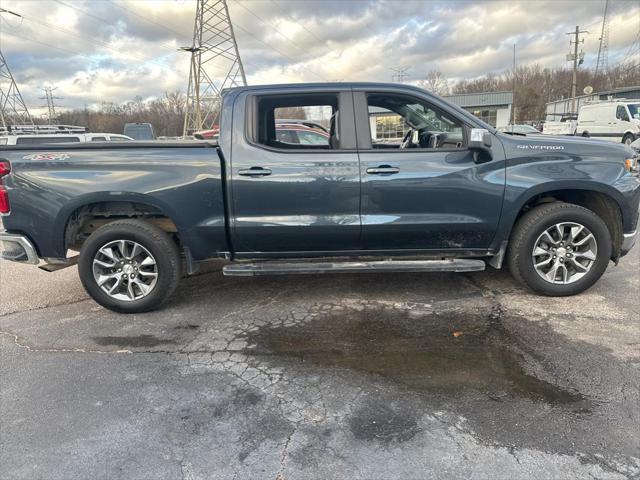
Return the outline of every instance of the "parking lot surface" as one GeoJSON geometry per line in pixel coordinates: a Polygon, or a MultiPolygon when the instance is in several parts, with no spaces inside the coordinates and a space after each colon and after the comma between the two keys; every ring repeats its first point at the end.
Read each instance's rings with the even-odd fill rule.
{"type": "Polygon", "coordinates": [[[640,478],[640,248],[636,248],[617,268],[612,265],[597,286],[574,298],[541,298],[516,287],[507,273],[490,270],[473,274],[367,274],[290,277],[224,278],[214,265],[208,273],[184,280],[172,300],[161,311],[140,315],[117,315],[88,300],[72,268],[51,274],[25,266],[0,262],[0,476],[4,479],[251,479],[503,478],[640,478]]]}

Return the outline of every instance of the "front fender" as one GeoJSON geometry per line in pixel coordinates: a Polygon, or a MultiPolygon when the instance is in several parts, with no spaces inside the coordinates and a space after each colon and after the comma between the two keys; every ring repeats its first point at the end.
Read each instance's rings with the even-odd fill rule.
{"type": "Polygon", "coordinates": [[[534,198],[544,194],[569,190],[599,193],[611,199],[620,210],[624,232],[632,231],[635,226],[640,195],[640,183],[637,178],[629,174],[624,167],[624,160],[602,156],[583,157],[573,154],[551,152],[547,154],[539,154],[534,157],[528,156],[513,157],[507,162],[506,175],[506,186],[503,212],[496,236],[491,246],[496,249],[503,240],[508,239],[515,222],[523,207],[534,198]]]}

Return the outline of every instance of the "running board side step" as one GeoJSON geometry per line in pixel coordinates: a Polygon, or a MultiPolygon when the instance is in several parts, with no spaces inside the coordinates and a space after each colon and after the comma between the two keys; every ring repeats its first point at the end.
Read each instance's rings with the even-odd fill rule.
{"type": "Polygon", "coordinates": [[[475,259],[444,259],[446,260],[374,261],[314,262],[285,262],[267,261],[252,263],[237,263],[228,265],[223,268],[223,275],[228,276],[286,275],[295,274],[355,273],[378,272],[468,272],[485,270],[486,265],[483,260],[475,259]]]}

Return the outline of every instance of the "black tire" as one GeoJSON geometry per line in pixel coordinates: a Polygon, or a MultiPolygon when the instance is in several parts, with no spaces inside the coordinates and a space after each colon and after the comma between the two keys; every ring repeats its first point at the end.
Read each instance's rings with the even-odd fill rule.
{"type": "Polygon", "coordinates": [[[629,133],[623,136],[622,143],[626,145],[630,145],[635,139],[635,137],[633,134],[629,133]]]}
{"type": "Polygon", "coordinates": [[[606,269],[610,259],[612,250],[612,242],[610,233],[605,223],[594,212],[580,206],[559,202],[555,202],[536,207],[522,216],[515,225],[510,240],[507,254],[510,271],[517,281],[539,294],[550,296],[568,296],[580,293],[591,287],[602,275],[606,269]],[[552,283],[542,278],[535,270],[532,254],[537,239],[547,229],[560,222],[575,222],[581,224],[591,231],[597,243],[597,254],[590,269],[584,276],[573,283],[563,284],[552,283]]]}
{"type": "Polygon", "coordinates": [[[584,131],[581,136],[585,138],[589,138],[590,136],[588,132],[586,131],[584,131]]]}
{"type": "Polygon", "coordinates": [[[180,255],[176,244],[168,234],[159,228],[144,221],[131,219],[114,221],[99,228],[86,240],[81,249],[79,257],[78,268],[80,279],[86,291],[97,303],[110,310],[121,313],[138,313],[150,311],[156,309],[170,297],[176,288],[180,277],[180,255]],[[157,278],[154,288],[145,296],[135,300],[127,301],[114,298],[101,289],[94,277],[93,270],[93,261],[99,249],[108,243],[116,240],[130,240],[136,242],[148,250],[155,259],[157,266],[157,278]]]}

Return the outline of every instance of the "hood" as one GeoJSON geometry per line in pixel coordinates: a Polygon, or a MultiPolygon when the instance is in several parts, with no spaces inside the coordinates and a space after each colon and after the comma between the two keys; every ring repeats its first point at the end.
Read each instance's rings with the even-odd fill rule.
{"type": "Polygon", "coordinates": [[[540,151],[544,151],[548,152],[557,151],[565,153],[573,153],[581,155],[619,155],[623,158],[628,158],[635,153],[634,149],[621,143],[614,142],[603,140],[597,140],[583,137],[565,136],[542,135],[520,136],[502,134],[498,134],[500,139],[506,147],[510,147],[520,151],[529,151],[533,152],[540,151]]]}

